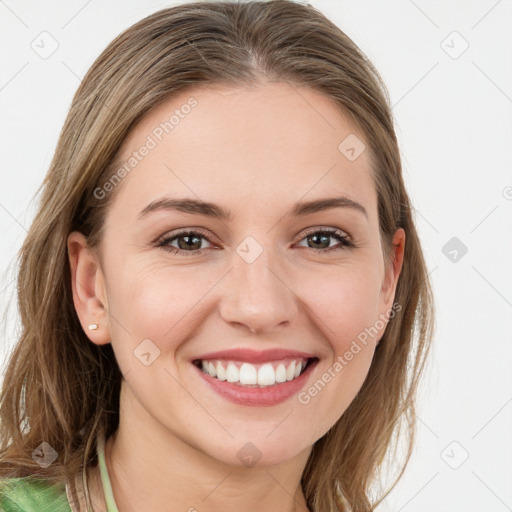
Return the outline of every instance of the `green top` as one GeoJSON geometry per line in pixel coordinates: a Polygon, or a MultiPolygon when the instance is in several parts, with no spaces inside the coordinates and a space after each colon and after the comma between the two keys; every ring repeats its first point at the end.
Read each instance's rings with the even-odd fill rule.
{"type": "MultiPolygon", "coordinates": [[[[73,512],[67,496],[65,482],[54,486],[40,477],[28,476],[0,480],[0,512],[73,512]]],[[[97,448],[98,460],[105,499],[107,506],[107,512],[119,512],[115,502],[104,456],[104,437],[99,434],[97,448]]]]}

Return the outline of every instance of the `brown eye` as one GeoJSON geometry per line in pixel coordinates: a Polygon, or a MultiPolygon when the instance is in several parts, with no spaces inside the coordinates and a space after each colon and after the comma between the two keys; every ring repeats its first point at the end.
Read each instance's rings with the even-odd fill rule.
{"type": "Polygon", "coordinates": [[[199,232],[191,231],[183,231],[169,236],[167,235],[158,242],[156,246],[161,247],[174,253],[181,253],[187,255],[196,255],[203,252],[202,243],[203,240],[208,240],[208,238],[199,232]],[[176,241],[177,246],[171,244],[176,241]]]}
{"type": "Polygon", "coordinates": [[[354,246],[349,237],[342,232],[336,229],[324,229],[308,232],[302,240],[306,240],[308,245],[306,247],[319,252],[328,252],[333,250],[349,248],[354,246]],[[330,246],[331,239],[335,239],[339,242],[338,246],[330,246]]]}

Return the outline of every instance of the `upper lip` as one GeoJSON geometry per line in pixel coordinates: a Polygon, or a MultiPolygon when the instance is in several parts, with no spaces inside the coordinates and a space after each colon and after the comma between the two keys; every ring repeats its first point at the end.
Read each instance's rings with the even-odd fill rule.
{"type": "Polygon", "coordinates": [[[299,359],[304,358],[316,358],[315,354],[285,349],[269,349],[261,351],[245,348],[218,351],[200,355],[193,358],[192,360],[213,360],[217,359],[224,360],[242,361],[257,364],[288,358],[295,358],[299,359]]]}

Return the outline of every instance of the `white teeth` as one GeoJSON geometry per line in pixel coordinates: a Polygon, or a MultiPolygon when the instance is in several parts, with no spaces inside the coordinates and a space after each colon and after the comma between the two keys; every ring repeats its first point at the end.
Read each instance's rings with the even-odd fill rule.
{"type": "Polygon", "coordinates": [[[249,363],[243,363],[240,369],[240,384],[245,385],[252,385],[257,384],[257,371],[255,367],[249,363]]]}
{"type": "Polygon", "coordinates": [[[277,366],[275,374],[275,381],[279,383],[285,382],[287,380],[286,375],[286,370],[285,366],[282,363],[277,366]]]}
{"type": "Polygon", "coordinates": [[[292,361],[292,362],[287,369],[286,376],[288,381],[292,380],[294,378],[295,370],[295,365],[296,365],[295,361],[292,361]]]}
{"type": "Polygon", "coordinates": [[[219,380],[224,381],[225,381],[227,377],[226,373],[228,373],[226,371],[220,362],[217,361],[216,368],[216,375],[219,380]]]}
{"type": "Polygon", "coordinates": [[[257,367],[254,365],[246,362],[242,363],[240,367],[234,361],[208,361],[202,360],[201,365],[203,372],[222,381],[250,386],[271,386],[277,383],[281,383],[295,379],[301,374],[306,365],[307,361],[303,360],[293,360],[289,362],[287,366],[283,363],[278,363],[276,367],[271,363],[265,363],[257,367]]]}
{"type": "Polygon", "coordinates": [[[276,378],[276,373],[270,363],[267,363],[260,367],[258,371],[258,385],[271,385],[275,384],[276,378]]]}
{"type": "Polygon", "coordinates": [[[226,373],[226,378],[228,382],[234,383],[239,381],[239,372],[238,368],[234,364],[230,362],[228,365],[226,373]]]}

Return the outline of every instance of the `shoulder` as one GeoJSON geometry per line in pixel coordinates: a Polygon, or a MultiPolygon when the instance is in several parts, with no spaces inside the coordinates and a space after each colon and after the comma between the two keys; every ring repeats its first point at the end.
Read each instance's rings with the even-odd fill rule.
{"type": "Polygon", "coordinates": [[[71,512],[64,484],[57,485],[49,483],[43,479],[27,476],[29,477],[9,478],[0,479],[0,511],[5,512],[71,512]]]}

